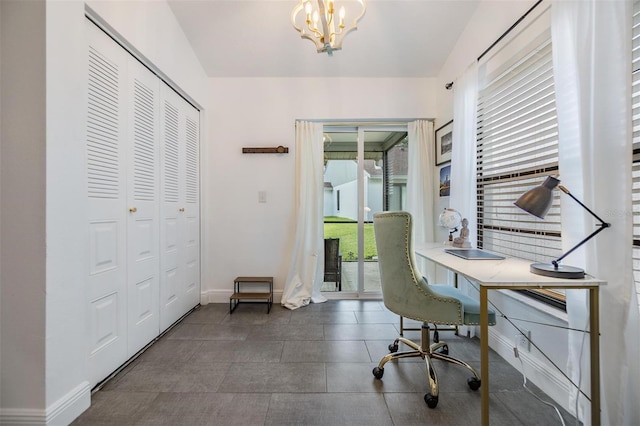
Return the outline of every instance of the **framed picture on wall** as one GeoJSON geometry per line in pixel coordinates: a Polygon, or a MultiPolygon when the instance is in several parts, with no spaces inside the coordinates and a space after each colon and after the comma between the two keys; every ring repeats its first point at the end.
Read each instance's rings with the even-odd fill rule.
{"type": "Polygon", "coordinates": [[[451,161],[452,145],[453,119],[439,128],[435,130],[435,138],[436,160],[436,165],[440,165],[449,161],[451,161]]]}
{"type": "Polygon", "coordinates": [[[439,197],[446,197],[450,196],[450,185],[451,165],[447,165],[440,168],[439,191],[439,197]]]}

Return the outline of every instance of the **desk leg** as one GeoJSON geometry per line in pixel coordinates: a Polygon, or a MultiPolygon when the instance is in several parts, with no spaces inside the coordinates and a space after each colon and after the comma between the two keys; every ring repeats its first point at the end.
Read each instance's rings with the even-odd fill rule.
{"type": "Polygon", "coordinates": [[[480,284],[480,316],[481,338],[481,417],[483,426],[489,426],[489,369],[488,364],[489,360],[488,329],[488,289],[480,284]]]}
{"type": "Polygon", "coordinates": [[[599,287],[589,287],[590,331],[590,355],[591,353],[590,366],[591,394],[591,419],[592,425],[597,426],[601,425],[600,398],[600,375],[599,336],[599,287]]]}

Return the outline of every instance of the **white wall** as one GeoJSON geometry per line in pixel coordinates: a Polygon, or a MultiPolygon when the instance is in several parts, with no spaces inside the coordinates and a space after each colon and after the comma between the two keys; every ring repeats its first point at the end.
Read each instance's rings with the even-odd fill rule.
{"type": "MultiPolygon", "coordinates": [[[[535,0],[500,1],[483,0],[476,11],[445,63],[437,79],[436,89],[438,114],[436,124],[436,129],[453,118],[453,92],[445,90],[444,85],[460,76],[467,68],[479,56],[530,8],[535,4],[535,0]]],[[[567,332],[559,328],[554,328],[535,324],[539,323],[566,327],[566,314],[538,303],[533,303],[527,298],[508,291],[500,292],[495,291],[490,293],[490,300],[508,317],[517,318],[533,322],[527,323],[521,321],[516,324],[532,331],[532,339],[558,366],[565,368],[567,359],[567,332]]],[[[521,354],[527,369],[527,378],[540,387],[566,409],[572,411],[568,403],[568,384],[560,375],[537,351],[521,354]]],[[[520,371],[520,362],[513,357],[513,348],[516,332],[504,319],[499,319],[497,325],[490,330],[490,346],[520,371]]],[[[439,197],[439,210],[448,206],[448,197],[439,197]]],[[[443,240],[447,233],[439,228],[436,223],[439,238],[443,240]]],[[[438,277],[444,276],[439,270],[438,277]]],[[[440,176],[435,175],[436,183],[440,176]]]]}
{"type": "Polygon", "coordinates": [[[436,129],[453,118],[453,90],[445,90],[445,84],[454,81],[490,46],[528,10],[535,4],[537,0],[512,0],[508,1],[492,0],[482,0],[473,15],[444,64],[437,78],[436,90],[438,114],[435,124],[436,129]]]}
{"type": "Polygon", "coordinates": [[[165,0],[139,1],[86,0],[87,5],[111,26],[138,52],[144,56],[146,60],[171,81],[172,85],[176,87],[202,107],[206,107],[208,100],[206,96],[206,76],[195,53],[165,0]]]}
{"type": "Polygon", "coordinates": [[[383,194],[384,196],[383,187],[383,180],[382,176],[377,176],[375,177],[369,177],[367,183],[366,189],[367,191],[366,202],[365,206],[369,208],[368,213],[365,209],[364,220],[367,221],[373,221],[373,214],[383,211],[383,194]]]}
{"type": "MultiPolygon", "coordinates": [[[[84,284],[88,235],[82,224],[86,215],[86,192],[84,184],[84,148],[86,105],[86,46],[84,2],[77,0],[58,2],[31,1],[5,2],[0,2],[2,10],[2,193],[2,265],[2,331],[0,423],[67,424],[89,404],[87,368],[88,336],[84,284]]],[[[207,105],[207,78],[166,2],[90,2],[91,7],[138,52],[202,107],[207,105]]],[[[200,133],[206,135],[206,125],[200,133]]]]}
{"type": "Polygon", "coordinates": [[[58,406],[66,407],[54,420],[61,423],[73,419],[73,415],[85,409],[90,404],[86,396],[89,389],[87,361],[86,302],[84,284],[88,238],[80,224],[87,221],[84,156],[84,139],[86,124],[86,44],[84,40],[84,8],[80,2],[47,3],[46,42],[46,191],[47,250],[46,303],[46,415],[51,416],[58,406]]]}
{"type": "Polygon", "coordinates": [[[205,301],[227,303],[233,288],[233,279],[239,275],[261,275],[274,276],[276,298],[280,296],[288,271],[293,245],[295,218],[294,192],[295,166],[295,120],[342,119],[381,119],[431,117],[435,115],[434,79],[274,78],[226,78],[210,80],[209,95],[211,103],[207,117],[211,131],[210,143],[211,149],[205,162],[212,172],[211,186],[203,196],[203,200],[213,206],[211,212],[203,220],[210,238],[205,249],[210,257],[203,257],[203,274],[202,285],[205,301]],[[241,154],[242,147],[288,145],[290,154],[241,154]],[[267,192],[267,203],[258,204],[258,193],[261,189],[267,192]]]}
{"type": "MultiPolygon", "coordinates": [[[[444,64],[436,80],[437,114],[433,129],[438,129],[453,118],[453,90],[445,90],[445,84],[455,81],[468,67],[530,8],[535,4],[536,0],[513,0],[509,1],[491,0],[482,0],[467,25],[444,64]]],[[[438,215],[445,207],[449,207],[449,197],[442,197],[436,196],[436,221],[438,215]]],[[[436,224],[435,230],[438,241],[448,238],[448,232],[436,224]]],[[[439,181],[439,166],[435,171],[434,178],[437,185],[439,181]]]]}
{"type": "Polygon", "coordinates": [[[358,220],[358,184],[357,179],[340,185],[336,186],[334,191],[337,195],[338,190],[340,194],[340,210],[336,212],[338,216],[350,219],[356,221],[358,220]]]}

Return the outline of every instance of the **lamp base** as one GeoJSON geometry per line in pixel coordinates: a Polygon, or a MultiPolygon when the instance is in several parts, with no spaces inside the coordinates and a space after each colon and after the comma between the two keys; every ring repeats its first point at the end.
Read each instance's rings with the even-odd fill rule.
{"type": "Polygon", "coordinates": [[[584,270],[580,268],[570,266],[560,265],[556,267],[550,263],[536,263],[530,265],[530,272],[535,274],[540,275],[557,278],[572,279],[579,279],[584,278],[585,274],[584,270]]]}

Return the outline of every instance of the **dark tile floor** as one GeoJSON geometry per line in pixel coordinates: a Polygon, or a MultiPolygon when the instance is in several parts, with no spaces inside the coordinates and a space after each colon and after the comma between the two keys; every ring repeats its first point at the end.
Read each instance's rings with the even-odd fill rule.
{"type": "MultiPolygon", "coordinates": [[[[385,309],[381,301],[334,300],[321,304],[315,304],[293,311],[274,305],[269,315],[264,305],[242,304],[230,316],[227,304],[202,305],[93,395],[91,406],[72,425],[475,425],[480,424],[480,391],[470,391],[466,382],[469,373],[462,367],[435,361],[440,385],[439,403],[436,409],[428,409],[423,398],[428,389],[423,360],[413,358],[387,363],[382,380],[376,380],[371,372],[399,332],[399,318],[385,309]]],[[[545,425],[560,424],[557,414],[522,388],[522,375],[496,354],[490,353],[491,396],[490,417],[492,425],[545,425]]],[[[447,340],[450,353],[479,369],[479,340],[456,337],[452,331],[440,332],[441,340],[447,340]]],[[[405,331],[405,337],[419,340],[419,331],[405,331]]],[[[575,422],[572,417],[560,409],[567,424],[575,422]]],[[[405,327],[415,327],[416,323],[405,321],[405,327]]]]}

